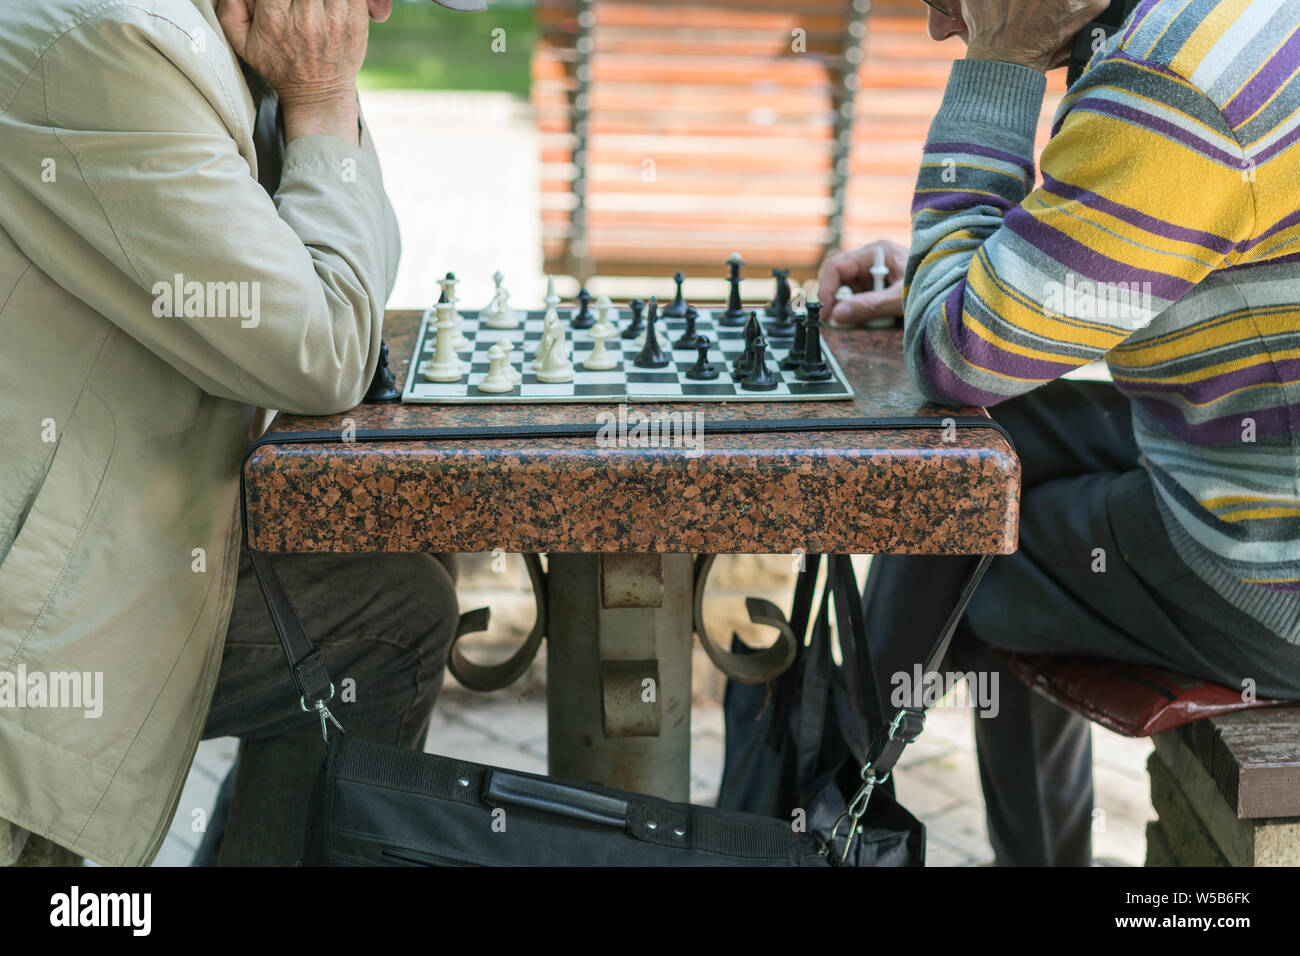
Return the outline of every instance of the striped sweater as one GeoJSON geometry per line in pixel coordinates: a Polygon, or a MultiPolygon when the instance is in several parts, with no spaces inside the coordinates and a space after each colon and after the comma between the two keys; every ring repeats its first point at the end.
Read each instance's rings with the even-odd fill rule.
{"type": "Polygon", "coordinates": [[[1045,86],[1042,74],[1013,64],[973,60],[956,61],[941,107],[930,129],[913,204],[913,241],[905,281],[905,347],[913,378],[932,400],[989,406],[1102,357],[1132,404],[1135,431],[1171,541],[1187,565],[1227,600],[1285,638],[1300,643],[1300,3],[1295,0],[1145,0],[1062,100],[1040,161],[1042,184],[1034,188],[1033,138],[1045,86]]]}

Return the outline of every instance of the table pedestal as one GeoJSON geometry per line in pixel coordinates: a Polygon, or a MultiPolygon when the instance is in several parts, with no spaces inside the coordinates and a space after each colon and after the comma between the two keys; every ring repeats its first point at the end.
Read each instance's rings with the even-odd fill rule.
{"type": "Polygon", "coordinates": [[[689,800],[690,781],[693,560],[691,555],[600,555],[550,554],[547,561],[547,690],[549,770],[552,775],[682,801],[689,800]]]}

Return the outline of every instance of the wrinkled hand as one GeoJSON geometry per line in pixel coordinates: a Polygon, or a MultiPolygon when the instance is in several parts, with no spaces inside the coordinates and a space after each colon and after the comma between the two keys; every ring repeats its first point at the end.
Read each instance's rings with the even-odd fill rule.
{"type": "Polygon", "coordinates": [[[287,139],[310,133],[332,133],[356,141],[356,80],[366,53],[370,17],[366,0],[219,0],[218,19],[234,52],[260,75],[276,91],[284,111],[287,139]]]}
{"type": "Polygon", "coordinates": [[[997,60],[1020,64],[1044,73],[1067,63],[1074,37],[1084,26],[1107,8],[1109,0],[961,0],[962,15],[968,31],[967,58],[997,60]]]}
{"type": "Polygon", "coordinates": [[[901,316],[903,312],[903,281],[908,253],[906,248],[887,240],[879,240],[855,250],[838,252],[827,259],[821,268],[818,283],[820,301],[827,305],[822,317],[845,325],[860,325],[872,319],[901,316]],[[871,268],[875,261],[877,248],[884,248],[884,263],[889,267],[886,289],[876,292],[870,291],[872,286],[871,268]],[[835,302],[835,294],[841,285],[848,285],[856,294],[841,302],[835,302]]]}

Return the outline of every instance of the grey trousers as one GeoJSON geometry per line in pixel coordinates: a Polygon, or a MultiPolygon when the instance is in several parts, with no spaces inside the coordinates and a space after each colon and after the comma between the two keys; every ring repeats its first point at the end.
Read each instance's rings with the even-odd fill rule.
{"type": "MultiPolygon", "coordinates": [[[[434,703],[444,677],[446,657],[458,617],[451,558],[419,554],[272,555],[270,559],[337,688],[331,708],[345,729],[361,738],[421,750],[434,703]]],[[[194,865],[293,865],[303,853],[309,795],[326,752],[318,718],[303,711],[246,550],[242,549],[237,586],[219,678],[203,737],[240,737],[239,758],[222,788],[194,865]]]]}
{"type": "MultiPolygon", "coordinates": [[[[1108,383],[1058,381],[991,409],[994,416],[1011,433],[1023,466],[1019,551],[995,559],[973,598],[944,665],[945,671],[996,674],[1000,705],[996,715],[975,719],[975,736],[990,839],[999,865],[1088,865],[1091,857],[1092,784],[1090,722],[1031,691],[1007,671],[989,645],[1016,651],[1090,656],[1162,667],[1237,688],[1250,677],[1259,695],[1300,699],[1300,646],[1285,641],[1218,597],[1177,556],[1169,542],[1133,438],[1129,400],[1108,383]]],[[[976,560],[968,557],[886,556],[874,558],[863,596],[867,628],[880,681],[911,671],[936,638],[976,560]]]]}

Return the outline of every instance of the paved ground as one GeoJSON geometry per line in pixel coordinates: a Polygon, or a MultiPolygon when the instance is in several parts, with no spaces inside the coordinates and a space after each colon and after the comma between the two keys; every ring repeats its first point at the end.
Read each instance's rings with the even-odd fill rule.
{"type": "MultiPolygon", "coordinates": [[[[387,187],[401,222],[405,253],[391,305],[420,306],[436,296],[435,280],[448,269],[459,272],[466,303],[488,300],[493,269],[501,268],[517,301],[538,301],[543,291],[538,216],[536,135],[525,107],[505,95],[392,92],[363,93],[364,109],[382,158],[387,187]]],[[[972,748],[971,710],[940,707],[931,712],[924,735],[908,752],[897,773],[899,797],[929,828],[930,865],[974,865],[991,860],[972,748]]],[[[519,688],[492,695],[472,695],[454,686],[444,693],[431,726],[427,750],[526,771],[545,771],[545,709],[540,662],[519,688]]],[[[1145,821],[1153,819],[1144,764],[1151,745],[1094,729],[1098,817],[1094,851],[1099,858],[1134,866],[1143,862],[1145,821]]],[[[789,579],[781,565],[789,559],[747,558],[718,562],[705,615],[714,634],[736,629],[745,638],[763,639],[743,616],[743,594],[756,592],[785,605],[789,579]]],[[[234,757],[236,741],[227,739],[203,742],[157,865],[188,864],[219,784],[234,757]]],[[[721,676],[697,653],[693,719],[692,800],[708,804],[717,792],[722,760],[721,676]]],[[[517,566],[509,579],[489,579],[472,571],[462,578],[463,605],[492,605],[495,624],[485,641],[509,643],[529,627],[532,606],[522,588],[525,581],[517,566]]]]}

